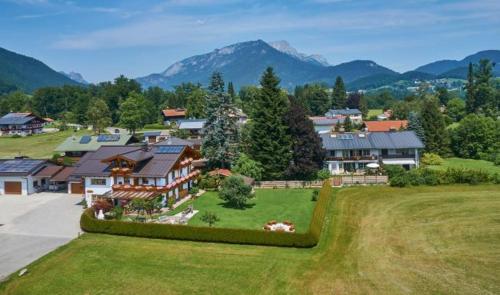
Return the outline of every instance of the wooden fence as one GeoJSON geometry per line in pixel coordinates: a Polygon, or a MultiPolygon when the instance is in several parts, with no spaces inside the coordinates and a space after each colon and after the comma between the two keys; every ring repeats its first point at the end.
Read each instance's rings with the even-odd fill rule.
{"type": "MultiPolygon", "coordinates": [[[[379,184],[384,184],[388,183],[388,177],[375,175],[376,176],[356,175],[341,175],[337,176],[333,176],[331,179],[331,186],[354,185],[379,184]]],[[[323,184],[323,181],[262,181],[254,183],[254,187],[259,188],[321,188],[323,184]]]]}
{"type": "Polygon", "coordinates": [[[255,182],[254,187],[261,188],[321,188],[323,185],[323,181],[261,181],[256,183],[255,182]]]}
{"type": "Polygon", "coordinates": [[[332,178],[332,185],[334,186],[347,185],[352,185],[377,184],[384,184],[388,183],[388,176],[384,175],[380,176],[380,175],[371,176],[363,175],[345,175],[341,176],[337,176],[332,178]]]}

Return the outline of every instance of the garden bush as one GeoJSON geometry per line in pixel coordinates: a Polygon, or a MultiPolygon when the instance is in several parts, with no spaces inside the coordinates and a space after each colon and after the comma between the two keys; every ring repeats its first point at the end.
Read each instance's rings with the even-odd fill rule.
{"type": "Polygon", "coordinates": [[[207,227],[202,227],[186,225],[179,225],[130,222],[114,220],[97,220],[94,215],[93,211],[90,209],[85,210],[81,217],[80,226],[84,231],[89,232],[139,237],[169,239],[244,244],[265,245],[291,247],[313,247],[318,243],[325,219],[327,210],[332,198],[332,188],[326,181],[319,194],[319,197],[314,210],[308,233],[291,233],[259,230],[207,227]]]}
{"type": "Polygon", "coordinates": [[[487,172],[481,170],[467,169],[460,169],[450,168],[444,171],[440,170],[435,170],[427,168],[420,168],[405,172],[402,174],[398,174],[390,179],[390,186],[403,187],[410,185],[416,186],[421,185],[459,184],[467,184],[496,183],[496,176],[488,174],[487,172]]]}
{"type": "Polygon", "coordinates": [[[444,161],[438,154],[430,153],[424,153],[421,159],[421,163],[425,165],[440,165],[444,163],[444,161]]]}

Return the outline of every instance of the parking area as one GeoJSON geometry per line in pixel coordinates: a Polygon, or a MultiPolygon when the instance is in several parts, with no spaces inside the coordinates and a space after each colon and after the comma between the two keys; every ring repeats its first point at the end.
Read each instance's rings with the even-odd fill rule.
{"type": "Polygon", "coordinates": [[[38,193],[28,196],[0,195],[0,280],[60,246],[65,244],[76,237],[80,231],[79,220],[83,207],[77,204],[82,200],[80,196],[56,193],[38,193]]]}

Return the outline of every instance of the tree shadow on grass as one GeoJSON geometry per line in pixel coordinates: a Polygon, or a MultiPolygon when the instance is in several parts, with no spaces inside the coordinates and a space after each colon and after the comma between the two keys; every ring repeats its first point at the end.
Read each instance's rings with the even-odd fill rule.
{"type": "Polygon", "coordinates": [[[223,208],[239,210],[244,210],[251,209],[257,204],[253,203],[248,203],[243,206],[245,207],[239,208],[235,207],[231,204],[226,202],[221,202],[216,205],[223,207],[223,208]]]}

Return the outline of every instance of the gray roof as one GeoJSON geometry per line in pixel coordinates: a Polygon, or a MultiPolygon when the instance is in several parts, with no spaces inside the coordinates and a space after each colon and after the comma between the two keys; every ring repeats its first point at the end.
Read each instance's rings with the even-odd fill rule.
{"type": "Polygon", "coordinates": [[[146,151],[140,146],[132,146],[101,146],[96,152],[89,152],[84,155],[77,164],[75,170],[72,174],[73,177],[89,176],[109,176],[111,173],[111,168],[107,163],[102,161],[117,156],[122,156],[138,163],[130,176],[143,177],[166,177],[168,173],[186,150],[186,146],[183,146],[177,153],[158,153],[158,149],[162,147],[154,145],[146,151]]]}
{"type": "Polygon", "coordinates": [[[143,135],[146,137],[155,136],[159,136],[161,135],[161,131],[146,131],[148,132],[144,132],[143,135]]]}
{"type": "Polygon", "coordinates": [[[84,136],[71,136],[69,137],[54,150],[60,152],[82,152],[95,151],[102,146],[107,145],[126,145],[132,141],[132,135],[128,134],[115,134],[117,141],[98,141],[98,136],[82,135],[84,136]],[[84,139],[81,138],[84,137],[84,139]]]}
{"type": "Polygon", "coordinates": [[[337,123],[341,123],[341,125],[344,121],[344,118],[324,118],[320,119],[317,119],[313,120],[314,127],[315,126],[327,126],[336,125],[337,123]]]}
{"type": "Polygon", "coordinates": [[[191,147],[194,145],[192,141],[190,141],[176,137],[171,136],[165,140],[159,142],[154,145],[159,146],[166,146],[175,145],[173,146],[180,145],[186,145],[191,147]]]}
{"type": "Polygon", "coordinates": [[[43,119],[39,118],[31,113],[9,113],[0,118],[0,125],[20,125],[25,124],[31,121],[32,120],[37,118],[43,121],[43,119]]]}
{"type": "Polygon", "coordinates": [[[179,129],[202,129],[204,126],[206,122],[206,119],[187,119],[185,120],[180,120],[178,121],[179,127],[179,129]]]}
{"type": "Polygon", "coordinates": [[[0,176],[25,176],[33,174],[44,168],[47,162],[44,160],[27,159],[25,158],[23,159],[16,159],[6,160],[0,161],[0,176]]]}
{"type": "Polygon", "coordinates": [[[383,132],[361,133],[339,133],[334,137],[329,133],[320,135],[323,143],[323,147],[327,150],[338,150],[361,149],[393,149],[416,148],[424,148],[423,144],[413,131],[401,131],[399,132],[383,132]]]}
{"type": "Polygon", "coordinates": [[[330,109],[326,114],[325,112],[325,116],[330,117],[332,117],[338,115],[345,115],[343,116],[352,115],[361,115],[361,111],[358,109],[351,109],[347,108],[345,109],[330,109]]]}

